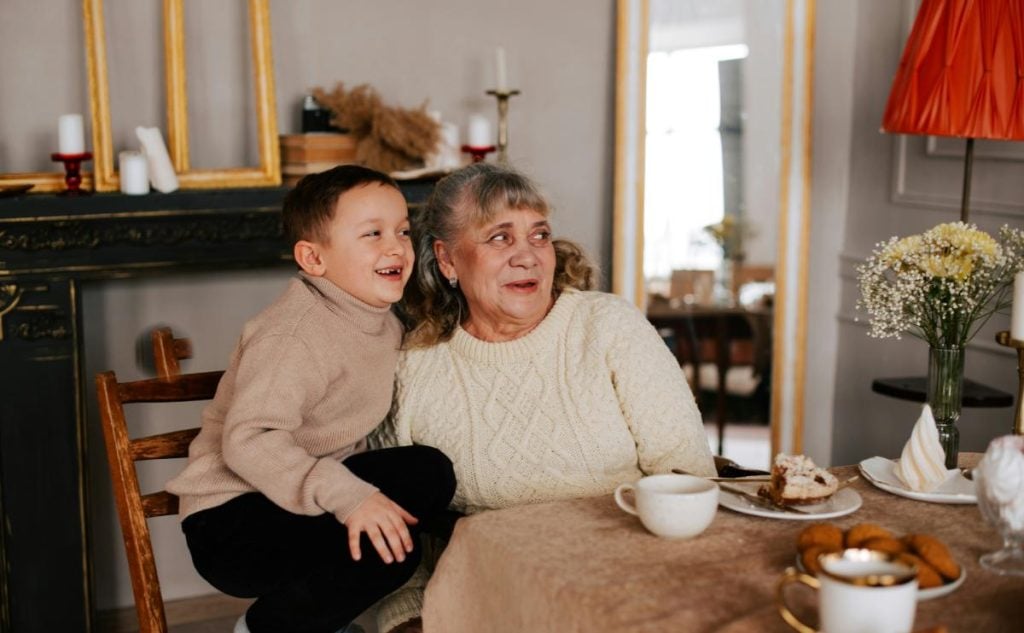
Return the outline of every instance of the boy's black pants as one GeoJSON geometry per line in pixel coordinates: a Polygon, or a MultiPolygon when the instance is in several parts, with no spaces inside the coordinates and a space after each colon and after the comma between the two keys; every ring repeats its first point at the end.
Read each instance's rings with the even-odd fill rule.
{"type": "Polygon", "coordinates": [[[408,446],[359,453],[342,462],[357,476],[378,487],[380,491],[418,519],[420,523],[410,527],[415,547],[403,562],[384,563],[364,532],[360,540],[362,560],[353,562],[349,550],[347,528],[330,513],[314,516],[297,515],[284,510],[259,493],[244,494],[222,505],[195,513],[184,520],[182,525],[196,570],[217,589],[232,596],[258,598],[245,615],[251,633],[334,633],[380,599],[403,585],[412,575],[421,558],[418,535],[444,513],[455,491],[455,479],[450,460],[438,450],[428,446],[408,446]]]}

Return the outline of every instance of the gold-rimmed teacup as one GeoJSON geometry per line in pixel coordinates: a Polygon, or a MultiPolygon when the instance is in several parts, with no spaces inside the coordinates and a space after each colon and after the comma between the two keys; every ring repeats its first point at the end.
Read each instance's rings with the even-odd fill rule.
{"type": "Polygon", "coordinates": [[[790,609],[785,598],[785,588],[792,583],[803,584],[817,591],[819,618],[823,632],[832,633],[907,633],[912,631],[917,601],[917,570],[912,566],[896,560],[891,554],[863,549],[849,549],[839,552],[824,554],[818,558],[822,569],[817,578],[789,567],[778,581],[776,591],[776,602],[782,618],[794,629],[802,633],[817,633],[816,629],[801,621],[790,609]]]}

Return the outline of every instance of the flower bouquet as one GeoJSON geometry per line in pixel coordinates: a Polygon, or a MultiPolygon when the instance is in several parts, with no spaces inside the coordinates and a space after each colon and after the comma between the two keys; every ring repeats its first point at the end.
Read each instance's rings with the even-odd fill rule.
{"type": "Polygon", "coordinates": [[[938,225],[922,234],[902,238],[894,237],[878,245],[866,262],[857,268],[862,297],[856,306],[870,313],[870,336],[900,338],[905,331],[924,340],[930,345],[929,360],[928,396],[946,454],[946,468],[956,468],[958,433],[954,425],[960,414],[964,347],[993,314],[1009,308],[1013,275],[1024,267],[1024,232],[1004,226],[996,239],[971,224],[955,222],[938,225]]]}
{"type": "Polygon", "coordinates": [[[716,303],[732,305],[735,301],[735,268],[742,263],[745,257],[744,241],[753,234],[750,225],[741,218],[734,215],[725,215],[721,221],[704,227],[704,231],[709,234],[721,248],[723,257],[719,270],[716,275],[715,299],[716,303]]]}
{"type": "Polygon", "coordinates": [[[706,226],[704,229],[722,249],[724,259],[731,260],[741,260],[745,258],[744,242],[747,238],[753,236],[753,232],[749,224],[741,218],[734,215],[725,215],[720,222],[706,226]]]}

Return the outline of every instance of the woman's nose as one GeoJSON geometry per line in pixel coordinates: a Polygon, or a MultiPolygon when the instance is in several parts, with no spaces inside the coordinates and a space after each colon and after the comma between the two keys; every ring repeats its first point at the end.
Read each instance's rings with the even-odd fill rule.
{"type": "Polygon", "coordinates": [[[511,253],[509,261],[511,266],[528,267],[533,267],[537,262],[537,256],[530,244],[526,240],[522,240],[514,246],[514,251],[511,253]]]}

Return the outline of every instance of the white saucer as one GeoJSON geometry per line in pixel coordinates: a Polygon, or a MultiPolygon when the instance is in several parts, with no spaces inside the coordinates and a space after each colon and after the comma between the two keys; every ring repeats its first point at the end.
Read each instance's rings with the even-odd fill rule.
{"type": "MultiPolygon", "coordinates": [[[[853,488],[845,488],[835,493],[823,503],[797,506],[806,513],[785,510],[781,508],[765,507],[756,505],[742,496],[724,489],[720,489],[719,504],[724,507],[745,514],[769,518],[791,520],[819,520],[844,516],[857,510],[862,505],[862,498],[853,488]]],[[[761,484],[743,484],[742,480],[728,482],[733,486],[746,490],[755,495],[761,484]]]]}
{"type": "Polygon", "coordinates": [[[896,461],[876,456],[860,462],[859,469],[866,479],[877,487],[893,494],[917,500],[936,503],[959,504],[973,504],[977,502],[974,482],[965,478],[959,470],[950,470],[948,478],[940,486],[929,492],[920,492],[909,489],[895,474],[896,461]]]}
{"type": "MultiPolygon", "coordinates": [[[[965,568],[961,565],[961,572],[958,578],[952,581],[939,586],[925,589],[918,589],[917,596],[917,601],[921,602],[944,596],[956,590],[964,583],[967,573],[965,568]]],[[[796,566],[799,571],[806,572],[799,553],[796,558],[796,566]]]]}

